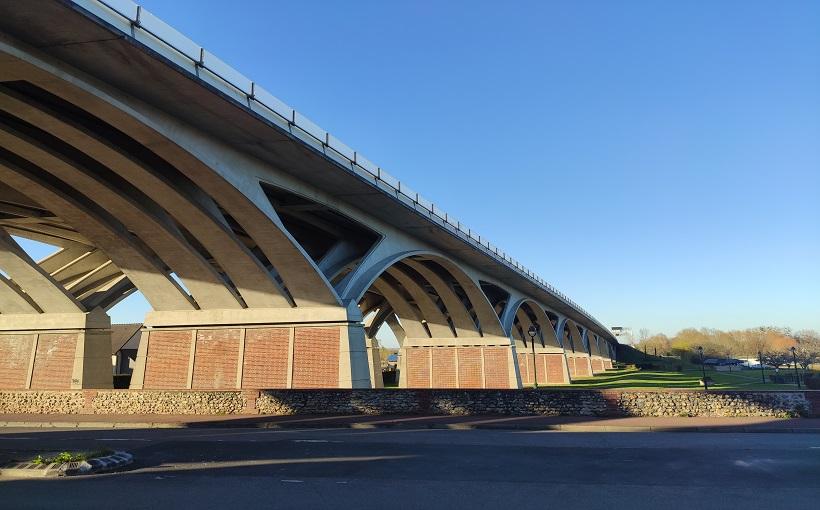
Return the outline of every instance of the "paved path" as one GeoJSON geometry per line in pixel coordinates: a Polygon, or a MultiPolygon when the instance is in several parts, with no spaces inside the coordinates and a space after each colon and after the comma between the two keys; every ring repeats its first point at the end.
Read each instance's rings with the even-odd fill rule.
{"type": "Polygon", "coordinates": [[[645,509],[723,509],[741,506],[745,509],[815,509],[820,498],[820,436],[812,434],[718,434],[576,433],[492,430],[373,429],[367,430],[333,429],[291,430],[261,429],[181,429],[107,430],[13,429],[0,430],[0,451],[24,454],[34,449],[85,449],[105,447],[132,451],[136,459],[131,471],[80,478],[47,480],[0,480],[0,508],[201,508],[346,508],[369,509],[442,508],[477,508],[645,509]]]}
{"type": "Polygon", "coordinates": [[[130,415],[18,415],[0,414],[0,427],[167,428],[233,427],[280,428],[406,428],[461,429],[559,430],[564,431],[631,432],[755,432],[820,433],[820,418],[779,419],[775,418],[640,418],[549,417],[539,416],[514,417],[506,416],[365,416],[360,415],[294,416],[130,415]]]}

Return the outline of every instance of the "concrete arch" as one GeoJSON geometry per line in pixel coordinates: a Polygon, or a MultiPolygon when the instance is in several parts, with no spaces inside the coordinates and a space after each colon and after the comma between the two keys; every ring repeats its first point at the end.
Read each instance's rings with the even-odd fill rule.
{"type": "Polygon", "coordinates": [[[423,324],[422,320],[417,309],[410,304],[393,285],[383,279],[379,279],[372,284],[383,296],[398,317],[402,328],[407,336],[415,338],[428,338],[430,337],[423,324]]]}
{"type": "Polygon", "coordinates": [[[386,273],[395,278],[413,299],[416,304],[419,308],[423,316],[432,337],[439,338],[451,338],[455,337],[454,331],[450,327],[444,314],[433,301],[429,295],[414,278],[395,265],[386,270],[386,273]]]}
{"type": "MultiPolygon", "coordinates": [[[[516,320],[515,320],[511,330],[512,336],[518,335],[525,346],[529,345],[529,328],[534,325],[534,323],[523,307],[519,307],[515,315],[516,320]],[[517,321],[519,328],[514,327],[517,321]]],[[[536,345],[540,344],[540,339],[536,337],[536,345]]]]}
{"type": "MultiPolygon", "coordinates": [[[[21,289],[26,293],[42,312],[49,313],[76,313],[84,311],[82,305],[78,302],[60,285],[22,250],[23,249],[0,227],[0,266],[21,289]]],[[[18,300],[10,299],[10,308],[19,312],[25,310],[26,306],[18,300]]],[[[8,296],[15,292],[4,292],[8,296]]],[[[8,284],[4,285],[9,288],[8,284]]]]}
{"type": "Polygon", "coordinates": [[[557,331],[557,337],[563,339],[564,350],[567,360],[571,377],[588,377],[593,375],[593,369],[590,356],[584,342],[584,338],[575,322],[566,318],[559,320],[557,331]]]}
{"type": "MultiPolygon", "coordinates": [[[[371,323],[367,334],[373,336],[382,323],[389,326],[399,341],[399,386],[404,387],[516,387],[520,385],[515,368],[512,345],[508,336],[492,335],[496,331],[503,331],[497,316],[478,285],[455,263],[437,253],[421,250],[408,251],[377,257],[386,246],[376,246],[365,263],[344,282],[342,294],[344,300],[361,304],[363,309],[373,309],[375,300],[367,297],[371,289],[382,295],[386,302],[371,323]],[[455,285],[464,290],[464,297],[456,294],[455,285]],[[476,314],[478,321],[472,319],[470,311],[476,314]],[[459,330],[469,333],[461,337],[459,330]]],[[[373,381],[379,376],[375,369],[375,354],[370,354],[373,381]]]]}
{"type": "Polygon", "coordinates": [[[29,314],[40,313],[41,311],[33,301],[12,281],[0,274],[0,314],[29,314]]]}
{"type": "MultiPolygon", "coordinates": [[[[504,329],[508,335],[513,336],[514,332],[514,323],[516,318],[520,318],[522,312],[522,308],[526,305],[528,310],[534,315],[539,326],[543,340],[545,346],[562,347],[552,326],[552,323],[541,305],[529,298],[524,298],[513,302],[508,303],[502,314],[502,322],[504,329]]],[[[526,323],[528,328],[532,321],[526,313],[524,313],[526,323]]]]}
{"type": "MultiPolygon", "coordinates": [[[[113,262],[103,252],[92,246],[71,242],[64,242],[62,248],[36,263],[82,303],[86,310],[100,308],[107,311],[137,289],[113,262]]],[[[34,237],[27,233],[23,237],[34,237]]],[[[47,238],[42,241],[53,241],[47,238]]]]}
{"type": "Polygon", "coordinates": [[[411,258],[405,258],[403,262],[420,274],[433,288],[438,296],[442,299],[455,328],[456,336],[463,338],[480,336],[480,333],[475,323],[467,312],[461,300],[447,282],[436,273],[420,262],[411,258]]]}
{"type": "MultiPolygon", "coordinates": [[[[365,322],[366,334],[368,338],[374,338],[381,327],[387,322],[388,318],[393,317],[395,314],[392,308],[385,300],[379,308],[375,310],[370,320],[365,322]]],[[[400,341],[398,346],[401,346],[400,341]]]]}
{"type": "Polygon", "coordinates": [[[556,330],[556,336],[561,339],[565,350],[572,352],[584,352],[584,347],[580,331],[575,323],[570,319],[564,318],[560,318],[556,330]]]}
{"type": "MultiPolygon", "coordinates": [[[[45,90],[87,111],[93,111],[95,117],[113,126],[166,161],[173,163],[173,167],[196,184],[214,205],[227,212],[253,241],[281,278],[296,306],[340,306],[340,301],[331,284],[297,242],[282,226],[281,222],[257,182],[237,181],[230,163],[223,160],[229,154],[208,152],[212,149],[198,139],[188,137],[176,126],[159,119],[147,108],[135,108],[83,83],[70,84],[52,80],[37,82],[45,90]]],[[[260,162],[250,159],[232,162],[239,166],[259,166],[260,162]]],[[[265,306],[272,306],[269,299],[265,306]]]]}
{"type": "MultiPolygon", "coordinates": [[[[356,303],[360,302],[365,293],[382,274],[399,262],[413,258],[426,258],[440,265],[459,285],[464,291],[478,319],[482,336],[492,335],[499,336],[507,336],[495,312],[481,289],[455,262],[440,254],[424,250],[414,250],[392,254],[368,265],[358,268],[348,279],[340,293],[343,300],[356,303]]],[[[453,295],[450,300],[455,309],[463,308],[464,304],[453,295]]],[[[448,302],[442,297],[446,307],[448,302]]],[[[447,308],[449,314],[454,314],[447,308]]],[[[431,284],[435,290],[435,285],[431,284]]]]}
{"type": "Polygon", "coordinates": [[[519,377],[523,385],[531,385],[537,380],[538,384],[570,384],[570,376],[567,360],[563,349],[559,343],[548,316],[540,304],[530,298],[523,298],[510,303],[506,306],[502,316],[509,331],[515,347],[519,377]],[[527,331],[532,324],[537,324],[540,334],[536,338],[534,344],[531,342],[527,331]],[[516,323],[522,328],[519,333],[516,323]]]}
{"type": "MultiPolygon", "coordinates": [[[[59,140],[38,141],[33,130],[28,133],[19,131],[5,122],[0,122],[0,146],[14,147],[17,154],[50,173],[88,196],[93,196],[97,203],[115,216],[153,250],[185,284],[199,308],[242,308],[241,299],[225,283],[213,267],[191,246],[158,206],[148,197],[126,183],[115,183],[104,174],[109,170],[100,167],[94,161],[72,153],[68,146],[61,149],[59,140]]],[[[66,287],[80,297],[94,291],[122,274],[103,253],[97,251],[81,254],[84,264],[77,263],[62,267],[57,273],[66,287]]],[[[40,138],[50,136],[40,132],[40,138]]],[[[55,260],[48,266],[54,266],[55,260]]],[[[57,257],[62,260],[68,257],[57,257]]],[[[74,252],[82,251],[75,248],[74,252]]],[[[64,255],[72,256],[71,252],[64,255]]]]}
{"type": "Polygon", "coordinates": [[[168,274],[160,262],[133,241],[122,226],[95,205],[71,192],[71,187],[55,179],[45,179],[47,173],[0,148],[0,176],[4,181],[39,203],[47,203],[52,210],[107,254],[115,263],[143,293],[155,310],[193,310],[194,306],[187,294],[168,274]]]}
{"type": "Polygon", "coordinates": [[[599,342],[600,338],[589,329],[585,329],[584,333],[590,356],[590,362],[593,374],[603,373],[607,368],[611,368],[611,361],[608,365],[607,361],[609,358],[608,353],[603,352],[599,342]]]}
{"type": "Polygon", "coordinates": [[[589,329],[585,329],[584,333],[586,337],[586,344],[588,353],[592,356],[603,356],[599,348],[597,335],[590,330],[589,329]]]}
{"type": "Polygon", "coordinates": [[[73,118],[51,105],[0,85],[0,108],[7,113],[39,128],[56,137],[108,168],[137,188],[151,191],[151,197],[193,235],[215,259],[236,287],[244,302],[250,307],[289,307],[290,303],[283,290],[254,256],[228,228],[223,219],[218,216],[218,211],[209,210],[208,198],[184,182],[172,182],[155,167],[158,161],[150,161],[151,157],[147,152],[140,155],[130,152],[128,148],[118,145],[116,141],[103,138],[89,124],[89,118],[82,124],[78,114],[73,118]]]}

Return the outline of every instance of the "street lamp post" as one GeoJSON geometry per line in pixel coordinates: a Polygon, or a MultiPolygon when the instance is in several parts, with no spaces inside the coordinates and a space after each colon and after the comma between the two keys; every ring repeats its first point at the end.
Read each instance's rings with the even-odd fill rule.
{"type": "Polygon", "coordinates": [[[790,349],[790,350],[793,356],[794,370],[795,375],[798,389],[801,389],[801,385],[800,380],[799,373],[797,368],[796,349],[793,345],[790,349]]]}
{"type": "Polygon", "coordinates": [[[531,345],[533,357],[533,364],[534,388],[537,389],[538,388],[537,377],[537,367],[535,345],[535,338],[538,333],[540,329],[538,325],[534,323],[528,329],[528,334],[531,340],[531,345]]]}
{"type": "Polygon", "coordinates": [[[702,371],[702,378],[704,386],[704,390],[707,391],[708,389],[708,383],[706,377],[704,361],[703,352],[703,347],[698,345],[697,349],[700,358],[702,371]]]}
{"type": "Polygon", "coordinates": [[[765,371],[763,366],[762,357],[762,353],[760,350],[758,353],[758,357],[761,373],[762,383],[766,384],[765,383],[765,371]]]}

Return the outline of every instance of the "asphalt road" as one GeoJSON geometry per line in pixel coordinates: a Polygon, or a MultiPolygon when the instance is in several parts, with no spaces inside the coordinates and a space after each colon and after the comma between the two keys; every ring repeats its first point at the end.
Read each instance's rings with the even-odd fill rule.
{"type": "Polygon", "coordinates": [[[428,430],[269,430],[247,429],[114,430],[5,429],[0,436],[0,459],[23,458],[37,450],[54,451],[105,447],[132,451],[138,460],[129,471],[84,477],[41,480],[0,480],[0,509],[50,508],[363,508],[393,509],[414,508],[559,508],[564,509],[673,508],[763,508],[816,509],[820,500],[820,434],[595,433],[428,430]]]}

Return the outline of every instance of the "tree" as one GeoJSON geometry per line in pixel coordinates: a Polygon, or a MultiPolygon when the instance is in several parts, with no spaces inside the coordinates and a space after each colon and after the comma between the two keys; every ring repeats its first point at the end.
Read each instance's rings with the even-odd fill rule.
{"type": "Polygon", "coordinates": [[[795,351],[795,355],[797,362],[805,372],[811,365],[816,363],[820,363],[820,334],[812,330],[801,330],[794,334],[797,341],[797,345],[795,351]]]}
{"type": "Polygon", "coordinates": [[[784,353],[775,351],[768,351],[763,353],[762,358],[764,364],[774,367],[775,369],[779,369],[779,367],[786,365],[790,362],[790,356],[784,353]]]}
{"type": "Polygon", "coordinates": [[[638,340],[639,344],[641,344],[645,343],[648,338],[649,338],[651,333],[650,332],[647,328],[640,328],[639,331],[638,336],[638,340]]]}
{"type": "Polygon", "coordinates": [[[752,328],[738,332],[740,340],[743,347],[742,350],[747,356],[756,356],[760,353],[768,351],[772,349],[772,345],[763,328],[752,328]]]}

